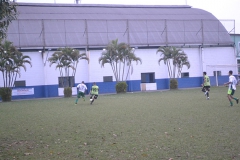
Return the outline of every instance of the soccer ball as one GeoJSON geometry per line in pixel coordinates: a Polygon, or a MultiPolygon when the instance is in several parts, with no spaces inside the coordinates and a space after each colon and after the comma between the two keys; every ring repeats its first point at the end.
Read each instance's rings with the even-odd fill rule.
{"type": "Polygon", "coordinates": [[[93,99],[90,99],[90,103],[92,100],[93,99]]]}

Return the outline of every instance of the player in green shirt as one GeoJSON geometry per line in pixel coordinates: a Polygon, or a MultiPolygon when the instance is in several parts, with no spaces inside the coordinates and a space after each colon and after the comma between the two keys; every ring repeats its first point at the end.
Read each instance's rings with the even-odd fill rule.
{"type": "Polygon", "coordinates": [[[91,105],[93,102],[95,101],[93,100],[98,98],[99,87],[95,84],[97,83],[94,82],[92,87],[90,91],[91,97],[90,95],[90,99],[91,105]]]}
{"type": "Polygon", "coordinates": [[[205,96],[207,96],[207,99],[209,99],[210,85],[210,78],[208,77],[206,72],[203,72],[204,82],[202,85],[203,88],[202,89],[203,93],[204,91],[205,93],[204,92],[205,96]]]}

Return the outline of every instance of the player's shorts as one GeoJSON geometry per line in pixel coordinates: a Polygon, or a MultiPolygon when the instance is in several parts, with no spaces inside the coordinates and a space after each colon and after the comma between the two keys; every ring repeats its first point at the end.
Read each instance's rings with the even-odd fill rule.
{"type": "Polygon", "coordinates": [[[234,89],[228,89],[228,95],[234,95],[235,91],[234,89]]]}
{"type": "Polygon", "coordinates": [[[79,91],[78,94],[78,98],[83,97],[85,97],[85,94],[84,93],[79,91]]]}
{"type": "Polygon", "coordinates": [[[95,95],[94,94],[93,95],[92,94],[90,98],[91,100],[93,96],[95,97],[93,98],[96,99],[98,98],[98,95],[95,95]]]}
{"type": "Polygon", "coordinates": [[[210,91],[210,86],[203,86],[202,90],[203,92],[208,91],[210,91]]]}

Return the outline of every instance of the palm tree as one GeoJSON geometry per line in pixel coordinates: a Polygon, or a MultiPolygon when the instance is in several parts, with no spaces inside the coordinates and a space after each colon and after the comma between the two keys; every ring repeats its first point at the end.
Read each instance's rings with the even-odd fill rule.
{"type": "Polygon", "coordinates": [[[132,70],[131,74],[133,72],[133,68],[132,63],[134,61],[138,62],[138,61],[142,62],[140,58],[136,57],[135,53],[134,55],[134,50],[127,44],[126,43],[122,43],[118,44],[118,39],[115,40],[113,40],[107,45],[106,50],[103,51],[101,57],[99,58],[99,62],[101,65],[101,67],[105,67],[103,66],[108,63],[111,67],[113,71],[114,76],[117,82],[120,81],[126,81],[129,74],[130,69],[132,70]],[[125,72],[125,68],[126,69],[128,70],[126,74],[125,72]],[[123,78],[126,77],[125,79],[123,78]]]}
{"type": "Polygon", "coordinates": [[[184,62],[182,62],[186,57],[187,59],[187,55],[180,49],[178,49],[174,47],[172,48],[173,66],[173,78],[179,78],[179,73],[181,76],[182,66],[183,68],[182,63],[184,62]]]}
{"type": "Polygon", "coordinates": [[[142,65],[142,61],[141,58],[135,56],[137,55],[134,54],[134,50],[132,49],[130,50],[129,51],[129,52],[126,58],[128,69],[127,75],[126,76],[126,80],[129,74],[130,68],[131,70],[131,75],[133,73],[133,69],[132,62],[136,62],[137,65],[139,61],[142,65]]]}
{"type": "Polygon", "coordinates": [[[167,64],[169,76],[170,78],[172,77],[172,73],[171,64],[170,62],[172,58],[171,49],[170,47],[159,47],[157,51],[158,54],[160,51],[161,55],[160,55],[161,57],[158,61],[159,66],[162,60],[166,66],[167,64]]]}
{"type": "Polygon", "coordinates": [[[185,64],[188,68],[189,70],[190,66],[190,63],[187,56],[181,49],[177,49],[176,47],[159,47],[157,51],[157,53],[161,52],[161,58],[158,60],[159,66],[162,60],[166,66],[167,65],[168,68],[169,78],[179,78],[180,74],[181,75],[182,68],[185,64]]]}
{"type": "Polygon", "coordinates": [[[72,50],[71,54],[68,55],[71,59],[73,67],[74,67],[74,69],[72,73],[72,76],[76,77],[75,76],[77,67],[80,60],[87,60],[89,63],[89,58],[88,58],[86,53],[80,53],[80,51],[78,50],[72,50]]]}
{"type": "MultiPolygon", "coordinates": [[[[63,72],[62,70],[64,66],[63,67],[62,61],[62,57],[63,53],[59,51],[55,51],[57,52],[54,52],[52,56],[49,58],[48,59],[49,63],[50,61],[50,65],[51,67],[54,63],[56,65],[56,69],[59,69],[60,75],[60,77],[63,77],[63,72]]],[[[64,86],[63,81],[61,78],[61,82],[62,86],[64,86]]]]}
{"type": "Polygon", "coordinates": [[[183,66],[186,66],[189,70],[190,66],[190,62],[188,61],[188,57],[185,55],[183,55],[179,57],[179,60],[177,64],[178,70],[178,77],[182,76],[181,75],[182,70],[183,66]]]}
{"type": "Polygon", "coordinates": [[[105,64],[109,63],[113,71],[116,81],[119,81],[118,70],[118,65],[117,65],[119,60],[118,49],[118,40],[116,39],[117,40],[113,40],[107,45],[106,50],[103,51],[101,57],[99,58],[99,62],[101,65],[101,67],[104,67],[105,64]]]}
{"type": "Polygon", "coordinates": [[[81,55],[79,50],[78,50],[66,47],[67,48],[60,48],[55,52],[53,54],[48,60],[50,62],[50,66],[52,66],[54,64],[56,65],[56,69],[59,69],[61,80],[62,87],[63,86],[71,87],[68,85],[70,85],[69,83],[65,84],[63,83],[65,82],[63,77],[69,77],[70,73],[70,68],[72,71],[72,76],[75,77],[76,72],[78,64],[80,60],[85,60],[89,61],[89,59],[86,54],[87,53],[81,53],[81,55]]]}
{"type": "Polygon", "coordinates": [[[31,58],[28,56],[24,55],[20,52],[13,46],[12,42],[6,41],[4,43],[0,43],[0,72],[2,72],[2,73],[4,88],[0,89],[2,90],[0,93],[2,97],[3,101],[11,101],[11,91],[12,91],[11,87],[14,87],[15,84],[14,83],[16,80],[17,76],[21,77],[21,68],[23,68],[26,72],[26,65],[24,64],[29,64],[31,67],[31,58]]]}
{"type": "Polygon", "coordinates": [[[24,55],[20,52],[13,46],[12,42],[6,41],[2,44],[1,43],[0,61],[0,70],[2,73],[3,77],[4,87],[12,87],[14,86],[14,82],[18,74],[20,77],[20,69],[23,68],[26,72],[26,68],[25,64],[29,64],[31,67],[31,59],[29,56],[25,55],[24,55]]]}
{"type": "Polygon", "coordinates": [[[24,55],[20,52],[17,51],[15,56],[13,57],[14,61],[14,64],[13,64],[11,72],[12,76],[10,77],[12,77],[11,84],[9,85],[13,86],[15,81],[16,81],[17,76],[18,74],[20,78],[21,75],[21,71],[20,73],[21,70],[19,69],[23,68],[26,73],[26,65],[24,64],[29,64],[32,68],[31,59],[29,56],[25,55],[24,55]]]}

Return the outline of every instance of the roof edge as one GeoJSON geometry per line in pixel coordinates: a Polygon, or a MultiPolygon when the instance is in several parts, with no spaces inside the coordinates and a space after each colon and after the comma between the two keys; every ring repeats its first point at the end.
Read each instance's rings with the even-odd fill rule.
{"type": "Polygon", "coordinates": [[[53,3],[17,3],[19,7],[20,6],[27,6],[48,7],[94,7],[111,8],[192,8],[192,6],[186,5],[132,5],[114,4],[75,4],[53,3]]]}

